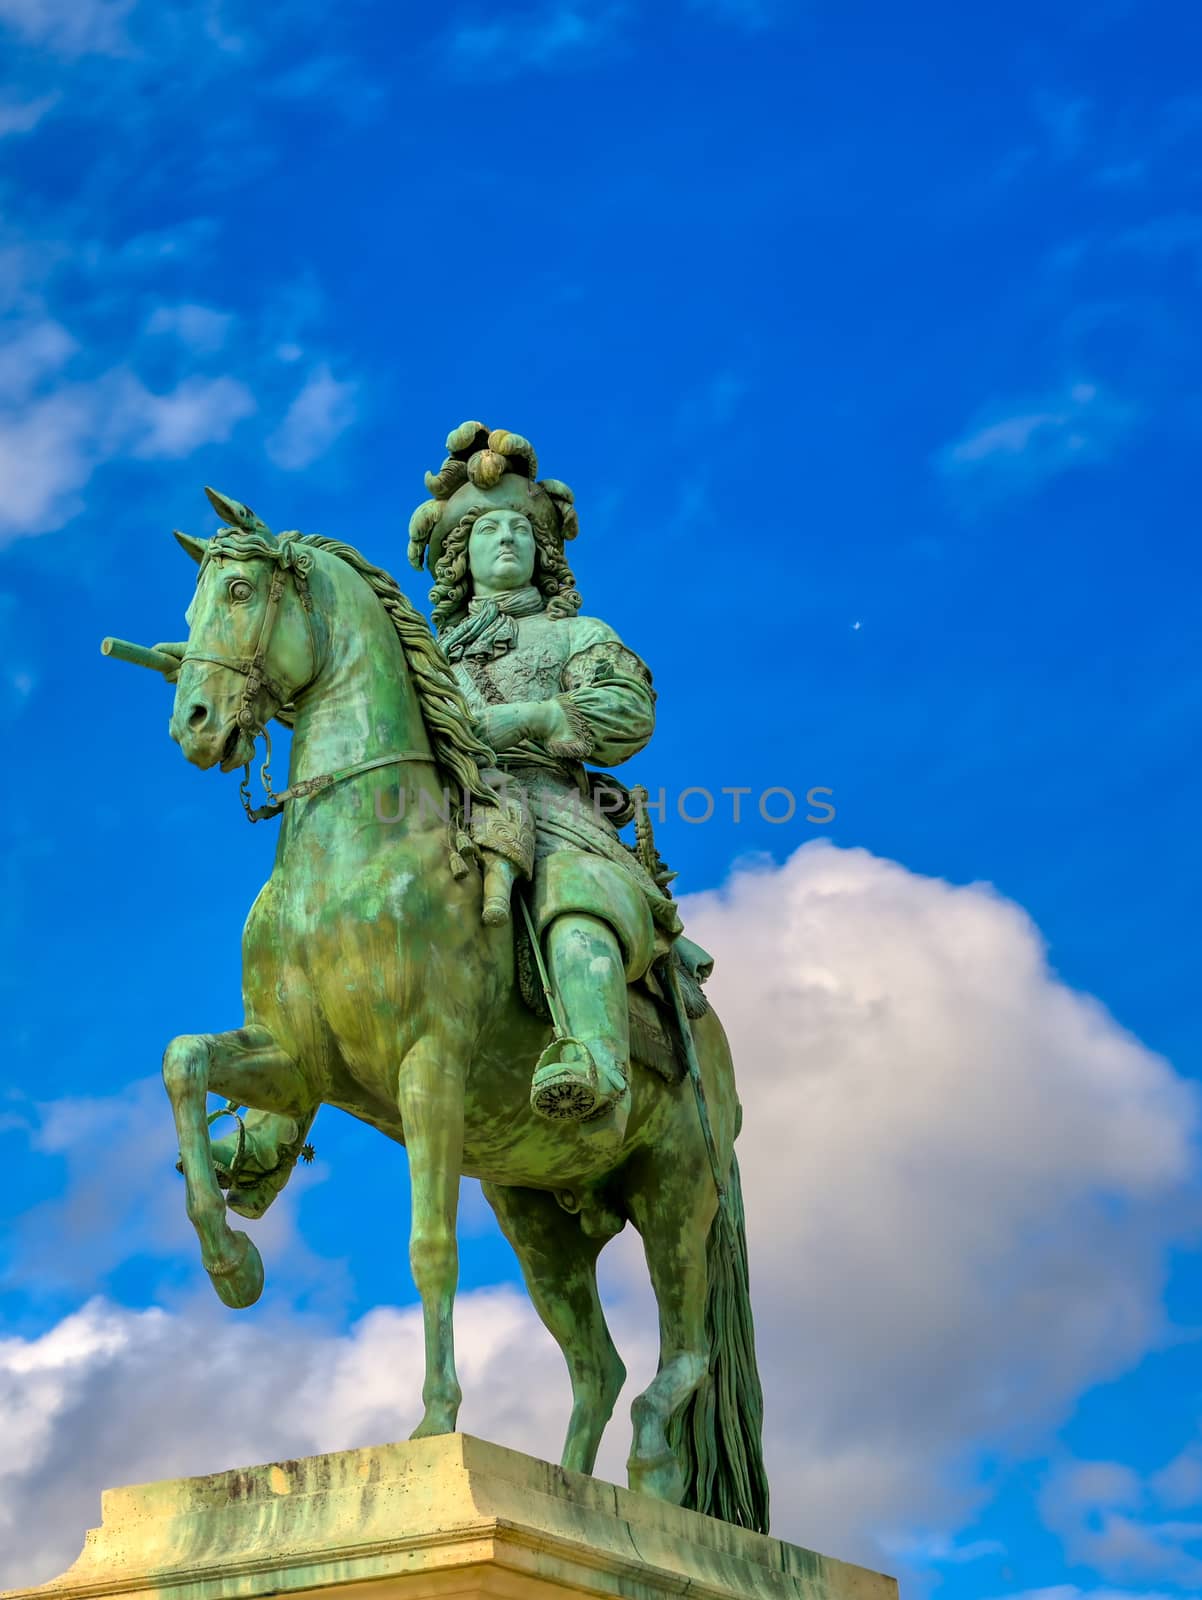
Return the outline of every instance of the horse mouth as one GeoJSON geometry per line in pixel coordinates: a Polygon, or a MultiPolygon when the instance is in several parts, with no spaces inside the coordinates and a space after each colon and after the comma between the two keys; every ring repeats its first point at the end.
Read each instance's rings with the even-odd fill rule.
{"type": "Polygon", "coordinates": [[[224,742],[220,753],[219,764],[221,773],[228,773],[241,766],[245,766],[253,755],[254,741],[235,720],[224,742]]]}

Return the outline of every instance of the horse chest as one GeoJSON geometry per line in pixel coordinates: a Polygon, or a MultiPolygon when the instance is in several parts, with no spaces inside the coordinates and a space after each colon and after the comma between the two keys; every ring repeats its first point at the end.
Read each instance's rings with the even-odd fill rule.
{"type": "Polygon", "coordinates": [[[453,1021],[456,961],[473,964],[464,944],[478,945],[479,906],[455,882],[448,869],[444,831],[417,839],[410,835],[393,850],[350,871],[280,873],[263,889],[247,921],[245,949],[248,995],[254,988],[256,1016],[278,1028],[299,1052],[332,1050],[370,1081],[390,1072],[418,1036],[430,1030],[435,1011],[453,1021]]]}

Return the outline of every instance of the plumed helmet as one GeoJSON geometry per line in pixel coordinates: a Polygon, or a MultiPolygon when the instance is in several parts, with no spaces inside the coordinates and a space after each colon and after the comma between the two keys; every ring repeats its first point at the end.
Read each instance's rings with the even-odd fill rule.
{"type": "Polygon", "coordinates": [[[433,497],[419,505],[410,519],[408,557],[418,571],[426,564],[433,574],[447,535],[468,511],[499,507],[522,511],[537,528],[557,539],[561,549],[565,541],[576,537],[578,526],[572,491],[561,481],[537,478],[537,457],[531,444],[521,436],[506,430],[489,430],[475,420],[461,423],[446,438],[447,457],[437,473],[426,472],[425,485],[433,497]]]}

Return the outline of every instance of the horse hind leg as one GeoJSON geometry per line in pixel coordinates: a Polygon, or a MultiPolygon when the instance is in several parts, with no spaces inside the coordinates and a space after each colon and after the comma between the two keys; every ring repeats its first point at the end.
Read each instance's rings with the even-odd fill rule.
{"type": "Polygon", "coordinates": [[[573,1404],[562,1456],[562,1467],[589,1474],[593,1471],[600,1442],[626,1378],[625,1368],[609,1334],[597,1289],[596,1260],[611,1232],[599,1237],[586,1236],[577,1217],[564,1211],[554,1196],[545,1192],[483,1183],[483,1190],[517,1256],[529,1294],[539,1316],[562,1350],[571,1378],[573,1404]]]}
{"type": "Polygon", "coordinates": [[[243,1104],[256,1103],[305,1120],[316,1103],[297,1064],[276,1043],[266,1028],[250,1026],[224,1033],[178,1036],[169,1043],[163,1058],[163,1078],[173,1111],[186,1190],[187,1213],[200,1241],[202,1263],[221,1301],[233,1308],[243,1308],[257,1301],[263,1286],[263,1266],[258,1251],[245,1233],[231,1230],[226,1219],[226,1204],[214,1169],[207,1117],[207,1093],[223,1094],[243,1104]]]}
{"type": "Polygon", "coordinates": [[[682,1467],[669,1441],[668,1427],[706,1378],[709,1367],[709,1346],[705,1323],[707,1291],[707,1238],[717,1210],[717,1195],[707,1163],[673,1159],[662,1150],[657,1157],[646,1155],[631,1172],[623,1197],[642,1240],[659,1312],[660,1360],[656,1378],[632,1403],[633,1440],[628,1465],[629,1488],[679,1505],[685,1499],[686,1485],[682,1467]]]}

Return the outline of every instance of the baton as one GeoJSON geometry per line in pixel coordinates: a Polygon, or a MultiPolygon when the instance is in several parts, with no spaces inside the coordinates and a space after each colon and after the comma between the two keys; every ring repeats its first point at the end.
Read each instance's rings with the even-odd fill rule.
{"type": "Polygon", "coordinates": [[[105,637],[101,642],[100,650],[103,655],[166,674],[177,672],[181,664],[178,658],[163,652],[114,637],[105,637]]]}

